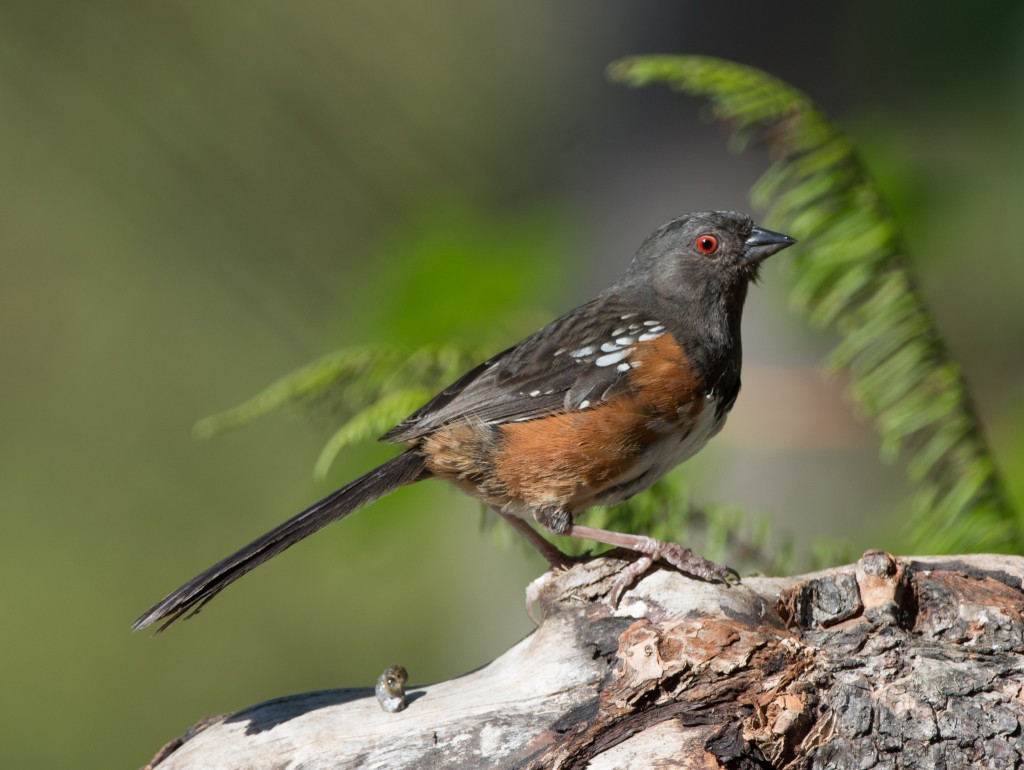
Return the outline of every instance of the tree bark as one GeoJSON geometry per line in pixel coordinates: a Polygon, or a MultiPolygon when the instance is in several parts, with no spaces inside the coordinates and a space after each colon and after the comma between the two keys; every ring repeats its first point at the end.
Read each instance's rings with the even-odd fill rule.
{"type": "Polygon", "coordinates": [[[151,765],[166,770],[205,768],[592,768],[915,768],[1020,767],[1024,750],[1024,558],[997,556],[903,558],[869,550],[856,564],[790,578],[746,578],[735,587],[701,583],[664,568],[650,573],[612,609],[604,600],[622,561],[610,554],[553,575],[542,593],[543,624],[487,667],[454,680],[410,689],[406,711],[385,713],[370,689],[334,690],[285,697],[206,721],[163,749],[151,765]]]}

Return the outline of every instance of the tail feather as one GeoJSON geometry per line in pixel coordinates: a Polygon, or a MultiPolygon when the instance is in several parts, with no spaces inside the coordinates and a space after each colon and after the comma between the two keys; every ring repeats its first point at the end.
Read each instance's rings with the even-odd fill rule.
{"type": "Polygon", "coordinates": [[[193,615],[222,590],[243,575],[316,531],[399,488],[425,477],[423,458],[414,452],[404,452],[331,494],[187,582],[140,616],[132,626],[135,631],[164,620],[158,631],[162,631],[186,614],[193,615]]]}

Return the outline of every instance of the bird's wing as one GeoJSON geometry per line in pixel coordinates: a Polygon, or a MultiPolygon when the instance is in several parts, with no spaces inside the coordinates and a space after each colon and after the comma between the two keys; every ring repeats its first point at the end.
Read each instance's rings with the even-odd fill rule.
{"type": "Polygon", "coordinates": [[[558,412],[594,406],[628,390],[629,352],[633,345],[653,339],[665,332],[665,325],[659,320],[606,295],[568,313],[524,340],[471,370],[382,437],[387,442],[402,442],[417,439],[452,421],[471,418],[487,423],[500,423],[529,420],[558,412]]]}

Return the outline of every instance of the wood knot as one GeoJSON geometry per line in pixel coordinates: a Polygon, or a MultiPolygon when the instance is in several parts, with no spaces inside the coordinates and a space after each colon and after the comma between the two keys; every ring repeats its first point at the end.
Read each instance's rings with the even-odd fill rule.
{"type": "Polygon", "coordinates": [[[852,571],[837,571],[805,581],[782,593],[778,606],[780,614],[788,626],[808,629],[833,627],[855,618],[863,616],[877,623],[907,627],[912,624],[916,603],[908,570],[902,561],[883,551],[870,550],[865,552],[852,571]]]}
{"type": "Polygon", "coordinates": [[[886,618],[896,621],[904,616],[910,587],[904,563],[884,551],[876,550],[867,550],[855,565],[855,574],[864,611],[881,619],[886,618]]]}

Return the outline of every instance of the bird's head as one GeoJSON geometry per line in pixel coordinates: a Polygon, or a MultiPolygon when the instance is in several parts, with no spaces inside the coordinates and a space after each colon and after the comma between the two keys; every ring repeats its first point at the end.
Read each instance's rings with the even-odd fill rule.
{"type": "Polygon", "coordinates": [[[748,283],[756,279],[761,261],[796,242],[792,237],[759,227],[745,214],[726,211],[710,211],[687,214],[672,220],[661,226],[644,241],[625,276],[626,280],[646,283],[661,296],[673,296],[709,290],[716,293],[728,294],[737,289],[743,291],[748,283]]]}

